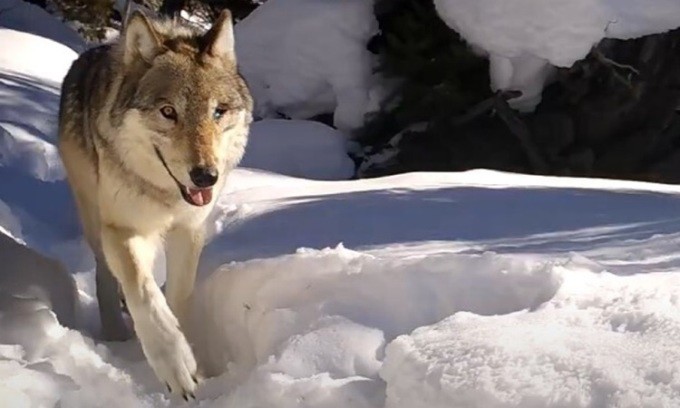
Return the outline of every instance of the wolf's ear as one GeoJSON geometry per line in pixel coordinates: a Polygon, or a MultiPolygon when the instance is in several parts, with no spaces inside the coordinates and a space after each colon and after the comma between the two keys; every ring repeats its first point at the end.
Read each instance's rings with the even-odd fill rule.
{"type": "Polygon", "coordinates": [[[232,16],[230,11],[225,9],[220,14],[211,28],[205,35],[204,37],[206,44],[204,51],[206,54],[212,57],[225,58],[232,61],[236,61],[235,48],[235,44],[233,26],[232,16]]]}
{"type": "Polygon", "coordinates": [[[126,65],[130,64],[138,55],[145,61],[150,62],[159,52],[161,48],[161,44],[157,34],[146,16],[139,11],[134,11],[126,23],[124,34],[125,49],[124,54],[124,61],[126,65]]]}

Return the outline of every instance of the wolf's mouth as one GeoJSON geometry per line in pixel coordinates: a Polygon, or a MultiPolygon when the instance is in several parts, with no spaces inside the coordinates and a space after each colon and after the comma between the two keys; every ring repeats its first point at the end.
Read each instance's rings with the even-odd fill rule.
{"type": "Polygon", "coordinates": [[[212,199],[212,188],[195,189],[187,187],[178,183],[178,186],[183,197],[185,201],[192,205],[198,206],[202,206],[206,205],[210,203],[212,199]]]}
{"type": "Polygon", "coordinates": [[[212,200],[212,187],[208,188],[191,188],[184,185],[173,175],[168,166],[158,147],[154,146],[155,153],[172,179],[174,180],[178,187],[181,195],[184,200],[191,205],[198,206],[203,206],[209,204],[212,200]]]}

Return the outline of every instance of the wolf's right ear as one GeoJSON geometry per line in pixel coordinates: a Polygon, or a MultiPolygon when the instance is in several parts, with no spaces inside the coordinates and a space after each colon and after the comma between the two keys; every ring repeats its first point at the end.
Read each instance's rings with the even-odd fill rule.
{"type": "Polygon", "coordinates": [[[228,9],[224,9],[219,15],[210,30],[205,34],[206,46],[204,53],[211,57],[224,59],[236,62],[234,33],[232,15],[228,9]]]}
{"type": "Polygon", "coordinates": [[[138,56],[150,63],[156,55],[160,52],[161,47],[161,43],[157,34],[146,16],[141,11],[134,11],[128,20],[124,32],[124,42],[125,46],[124,55],[124,61],[127,66],[134,61],[138,56]]]}

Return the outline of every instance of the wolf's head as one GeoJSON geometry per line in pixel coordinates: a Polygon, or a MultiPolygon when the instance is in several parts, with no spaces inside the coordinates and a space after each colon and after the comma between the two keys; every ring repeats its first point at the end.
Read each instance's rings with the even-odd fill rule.
{"type": "Polygon", "coordinates": [[[225,10],[218,18],[211,29],[203,33],[171,21],[154,21],[138,12],[134,13],[128,21],[119,46],[123,72],[118,95],[111,110],[118,115],[126,134],[122,136],[135,147],[153,155],[155,160],[163,166],[165,172],[149,171],[156,178],[165,178],[163,185],[171,178],[186,202],[196,206],[204,206],[212,201],[213,188],[240,159],[243,154],[249,125],[251,121],[252,101],[244,81],[237,71],[231,14],[225,10]]]}

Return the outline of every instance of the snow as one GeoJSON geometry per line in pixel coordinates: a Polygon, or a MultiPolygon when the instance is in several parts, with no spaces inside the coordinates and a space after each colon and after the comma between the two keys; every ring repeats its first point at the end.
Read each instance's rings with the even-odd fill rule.
{"type": "Polygon", "coordinates": [[[1,233],[0,238],[0,251],[3,255],[3,267],[0,273],[0,291],[23,298],[31,298],[39,300],[56,313],[60,317],[60,321],[64,326],[75,327],[76,317],[77,293],[73,279],[62,265],[56,261],[43,256],[5,233],[1,233]]]}
{"type": "MultiPolygon", "coordinates": [[[[198,389],[196,405],[204,407],[364,407],[670,407],[680,405],[680,318],[677,293],[680,288],[680,186],[609,180],[543,177],[478,170],[460,173],[412,173],[374,179],[350,180],[352,168],[344,153],[344,141],[338,131],[314,122],[270,120],[256,122],[245,163],[232,174],[209,222],[210,239],[201,260],[189,335],[207,378],[198,389]]],[[[108,343],[99,341],[92,257],[82,239],[73,204],[54,148],[59,78],[73,52],[53,41],[3,28],[0,43],[13,45],[0,51],[0,265],[0,399],[5,406],[58,406],[147,407],[188,406],[182,400],[168,396],[144,359],[138,342],[108,343]],[[39,55],[51,55],[55,64],[40,63],[39,55]]]]}
{"type": "Polygon", "coordinates": [[[23,170],[40,180],[51,181],[64,178],[63,171],[54,142],[58,124],[54,112],[58,111],[60,82],[77,56],[76,52],[63,45],[52,40],[24,32],[0,28],[0,38],[3,44],[3,51],[0,55],[0,155],[4,165],[23,170]],[[37,151],[43,152],[39,155],[30,153],[37,151]]]}
{"type": "MultiPolygon", "coordinates": [[[[21,0],[0,0],[0,27],[17,30],[29,33],[58,42],[75,51],[80,52],[85,50],[85,41],[81,38],[77,32],[61,22],[57,17],[51,15],[43,9],[37,6],[21,0]]],[[[1,56],[5,56],[9,55],[20,59],[22,53],[9,53],[7,46],[18,43],[3,43],[3,52],[1,56]]],[[[42,65],[51,59],[45,58],[38,65],[42,65]]],[[[26,64],[24,67],[29,68],[26,64]]]]}
{"type": "Polygon", "coordinates": [[[364,115],[371,110],[374,81],[372,75],[373,59],[366,47],[368,40],[377,30],[377,23],[372,13],[373,3],[365,0],[346,0],[339,2],[320,0],[269,0],[236,25],[235,32],[237,55],[241,71],[251,88],[255,101],[257,114],[261,117],[276,117],[279,113],[298,119],[307,119],[317,114],[334,113],[334,126],[348,133],[364,124],[364,115]]]}
{"type": "Polygon", "coordinates": [[[679,282],[672,274],[637,275],[622,278],[609,273],[594,274],[586,269],[560,270],[563,281],[559,290],[550,300],[531,313],[515,313],[505,316],[483,316],[471,313],[459,313],[431,326],[421,328],[392,342],[387,349],[381,376],[387,383],[387,407],[432,408],[458,406],[496,407],[501,406],[525,407],[552,406],[582,407],[601,406],[632,407],[671,407],[680,404],[678,369],[680,342],[677,335],[680,325],[677,315],[679,282]]]}
{"type": "Polygon", "coordinates": [[[526,95],[512,102],[513,106],[521,110],[532,110],[540,101],[540,93],[553,67],[569,67],[587,55],[591,48],[604,38],[627,39],[663,32],[680,27],[680,2],[673,0],[658,0],[641,2],[616,0],[519,0],[511,2],[500,0],[434,0],[437,11],[445,22],[459,33],[472,45],[489,55],[492,89],[519,89],[526,95]]]}
{"type": "Polygon", "coordinates": [[[354,173],[354,164],[346,152],[347,139],[341,132],[319,122],[299,120],[265,119],[254,123],[250,133],[247,152],[241,163],[241,167],[248,167],[296,177],[325,180],[345,180],[351,178],[354,173]]]}

